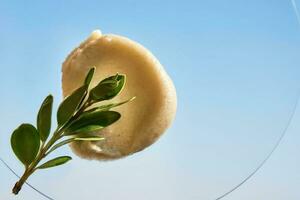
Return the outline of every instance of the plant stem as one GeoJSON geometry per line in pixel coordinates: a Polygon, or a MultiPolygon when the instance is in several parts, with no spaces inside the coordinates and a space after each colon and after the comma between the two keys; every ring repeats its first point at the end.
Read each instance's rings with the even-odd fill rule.
{"type": "Polygon", "coordinates": [[[24,173],[21,177],[19,181],[15,184],[12,190],[13,194],[17,195],[22,188],[23,185],[30,176],[31,175],[35,172],[37,166],[43,158],[45,158],[47,154],[49,149],[54,145],[56,141],[62,137],[64,132],[68,127],[71,123],[73,121],[79,117],[84,111],[84,110],[92,104],[91,102],[87,101],[75,114],[67,123],[62,126],[57,128],[54,132],[52,137],[50,139],[45,145],[44,141],[41,145],[41,148],[37,156],[33,162],[28,166],[26,168],[24,173]]]}
{"type": "Polygon", "coordinates": [[[21,189],[23,185],[31,174],[33,173],[27,169],[26,169],[24,173],[18,182],[17,181],[13,188],[12,192],[17,195],[21,189]]]}
{"type": "Polygon", "coordinates": [[[59,134],[59,131],[55,131],[54,134],[47,144],[43,147],[42,148],[36,158],[32,163],[32,164],[28,166],[25,170],[24,174],[22,175],[20,179],[14,186],[12,190],[13,193],[17,195],[22,188],[23,185],[29,177],[36,169],[36,167],[39,163],[45,156],[45,154],[51,146],[55,143],[57,135],[59,134]]]}

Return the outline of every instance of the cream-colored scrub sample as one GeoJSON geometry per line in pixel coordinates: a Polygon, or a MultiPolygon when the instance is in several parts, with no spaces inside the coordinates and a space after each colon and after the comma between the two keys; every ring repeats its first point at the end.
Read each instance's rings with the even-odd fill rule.
{"type": "Polygon", "coordinates": [[[102,160],[107,160],[120,158],[142,150],[155,142],[166,130],[169,127],[175,116],[177,103],[175,87],[162,66],[152,53],[138,43],[124,37],[110,34],[102,35],[100,31],[94,31],[88,39],[82,43],[79,47],[72,51],[63,64],[62,71],[62,78],[63,96],[68,95],[82,84],[87,73],[90,67],[95,66],[97,69],[90,87],[94,87],[101,80],[117,73],[126,74],[127,80],[124,90],[118,96],[111,100],[103,102],[102,104],[123,101],[135,96],[135,100],[114,109],[122,114],[119,121],[104,129],[95,134],[104,136],[106,140],[95,142],[78,142],[71,144],[72,150],[82,158],[102,160]]]}

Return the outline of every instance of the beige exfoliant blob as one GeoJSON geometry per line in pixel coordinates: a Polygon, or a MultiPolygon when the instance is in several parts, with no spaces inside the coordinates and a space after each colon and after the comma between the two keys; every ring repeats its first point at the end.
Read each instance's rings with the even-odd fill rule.
{"type": "Polygon", "coordinates": [[[114,109],[123,115],[120,120],[95,134],[105,137],[105,140],[97,142],[76,142],[71,145],[72,150],[82,158],[102,160],[117,159],[134,153],[142,150],[155,142],[166,130],[169,127],[175,116],[177,103],[175,88],[171,80],[157,59],[152,54],[152,53],[139,44],[124,37],[108,34],[103,36],[100,31],[94,31],[88,39],[82,43],[79,47],[72,51],[63,64],[62,71],[62,79],[63,95],[67,96],[73,91],[81,85],[89,68],[95,66],[97,69],[90,87],[94,87],[101,80],[116,73],[125,74],[128,78],[124,89],[118,96],[111,100],[102,103],[111,103],[123,101],[135,96],[135,100],[114,109]]]}

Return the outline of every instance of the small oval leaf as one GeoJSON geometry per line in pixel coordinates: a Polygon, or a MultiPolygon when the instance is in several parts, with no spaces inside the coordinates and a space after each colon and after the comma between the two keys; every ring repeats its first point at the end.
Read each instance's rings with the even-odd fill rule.
{"type": "Polygon", "coordinates": [[[117,75],[109,77],[103,80],[94,88],[90,91],[90,98],[96,101],[100,101],[112,99],[120,93],[124,87],[126,79],[126,76],[117,74],[117,75]]]}
{"type": "Polygon", "coordinates": [[[46,97],[46,98],[43,102],[40,108],[37,118],[37,129],[39,133],[40,137],[40,138],[43,142],[46,141],[50,133],[51,125],[51,120],[53,101],[53,97],[54,96],[50,95],[46,97]]]}
{"type": "Polygon", "coordinates": [[[40,148],[40,138],[37,130],[33,125],[29,124],[22,124],[14,131],[11,137],[11,146],[15,154],[22,163],[26,166],[30,165],[32,162],[36,157],[40,148]]]}
{"type": "Polygon", "coordinates": [[[96,131],[98,131],[104,128],[103,126],[95,125],[87,125],[89,126],[85,126],[76,130],[72,132],[68,132],[68,131],[64,134],[66,135],[73,135],[79,133],[88,133],[96,131]]]}
{"type": "Polygon", "coordinates": [[[60,126],[66,123],[73,115],[77,109],[80,106],[84,99],[87,93],[87,85],[84,85],[76,90],[69,96],[65,98],[65,99],[60,105],[58,109],[57,116],[57,121],[59,126],[60,126]]]}
{"type": "Polygon", "coordinates": [[[38,167],[36,168],[39,169],[43,169],[55,167],[66,163],[71,160],[73,159],[69,156],[62,156],[60,157],[55,158],[51,160],[50,160],[38,167]]]}
{"type": "Polygon", "coordinates": [[[77,120],[72,123],[68,129],[68,131],[69,133],[78,132],[78,130],[93,126],[106,127],[112,124],[118,120],[119,120],[121,116],[120,113],[113,111],[99,111],[97,112],[93,112],[83,113],[81,117],[77,120]]]}
{"type": "Polygon", "coordinates": [[[90,83],[92,80],[93,76],[95,72],[95,67],[94,67],[92,68],[91,68],[86,76],[84,83],[86,85],[90,85],[90,83]]]}

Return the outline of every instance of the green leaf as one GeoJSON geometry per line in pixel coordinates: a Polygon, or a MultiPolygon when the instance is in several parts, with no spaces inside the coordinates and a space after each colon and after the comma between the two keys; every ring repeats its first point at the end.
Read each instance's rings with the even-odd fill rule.
{"type": "Polygon", "coordinates": [[[119,120],[121,116],[120,113],[113,111],[101,111],[97,112],[91,112],[83,113],[81,117],[77,120],[72,123],[68,129],[66,135],[70,134],[71,133],[78,132],[78,130],[82,129],[89,126],[95,126],[106,127],[112,124],[118,120],[119,120]]]}
{"type": "Polygon", "coordinates": [[[17,157],[26,167],[30,165],[36,157],[40,148],[40,138],[37,130],[33,125],[29,124],[22,124],[14,131],[11,137],[11,146],[14,152],[17,157]]]}
{"type": "Polygon", "coordinates": [[[124,87],[126,79],[125,75],[121,75],[117,74],[117,75],[109,77],[103,80],[94,88],[90,91],[90,97],[92,100],[99,101],[108,100],[113,98],[119,94],[122,90],[124,87]]]}
{"type": "Polygon", "coordinates": [[[46,97],[46,98],[43,102],[38,113],[37,120],[37,129],[39,133],[40,137],[40,138],[43,142],[46,141],[50,133],[51,125],[52,106],[53,104],[53,97],[54,96],[50,95],[46,97]]]}
{"type": "Polygon", "coordinates": [[[39,169],[43,169],[55,167],[66,163],[71,160],[73,159],[69,156],[62,156],[60,157],[55,158],[51,160],[50,160],[38,167],[36,168],[39,169]]]}
{"type": "Polygon", "coordinates": [[[116,107],[120,106],[129,102],[133,101],[136,97],[131,97],[133,98],[123,101],[124,102],[115,103],[104,105],[97,107],[96,111],[101,111],[99,110],[103,111],[106,111],[116,107]]]}
{"type": "Polygon", "coordinates": [[[100,141],[106,139],[102,137],[98,137],[94,136],[94,137],[89,136],[87,137],[82,137],[74,138],[74,141],[100,141]]]}
{"type": "Polygon", "coordinates": [[[73,135],[77,133],[87,133],[95,131],[98,131],[104,128],[103,126],[95,125],[87,125],[89,126],[85,126],[76,130],[71,133],[72,132],[67,132],[66,135],[73,135]]]}
{"type": "Polygon", "coordinates": [[[67,139],[58,143],[51,148],[47,154],[47,155],[49,154],[58,148],[59,148],[65,145],[75,141],[98,141],[103,140],[106,138],[95,136],[83,136],[80,135],[76,136],[72,138],[67,139]]]}
{"type": "Polygon", "coordinates": [[[64,145],[68,144],[68,143],[72,142],[72,139],[69,139],[62,141],[53,146],[47,153],[46,155],[49,155],[50,153],[64,145]]]}
{"type": "Polygon", "coordinates": [[[95,67],[94,67],[90,69],[85,79],[84,83],[85,85],[89,85],[93,77],[95,71],[95,67]]]}
{"type": "Polygon", "coordinates": [[[65,98],[65,99],[60,105],[58,109],[57,116],[58,125],[60,126],[64,124],[73,116],[76,111],[81,105],[87,93],[87,85],[84,85],[76,90],[69,96],[65,98]]]}
{"type": "Polygon", "coordinates": [[[134,100],[137,97],[133,97],[129,99],[122,102],[109,104],[103,105],[102,105],[98,107],[93,108],[86,111],[84,112],[86,113],[98,111],[108,111],[113,108],[117,107],[130,102],[134,100]]]}

